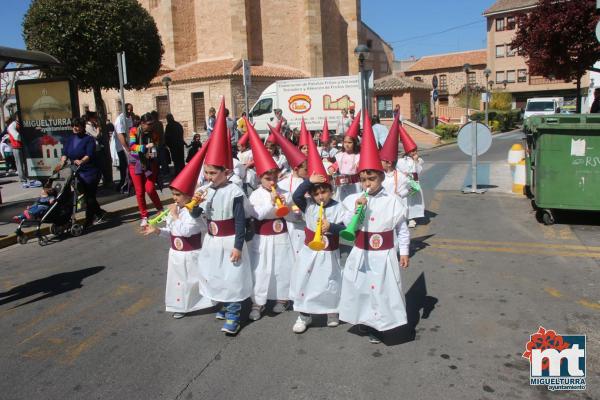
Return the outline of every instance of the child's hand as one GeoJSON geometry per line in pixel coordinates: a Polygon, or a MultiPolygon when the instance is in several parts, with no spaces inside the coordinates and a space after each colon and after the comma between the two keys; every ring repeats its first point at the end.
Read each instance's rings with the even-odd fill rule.
{"type": "Polygon", "coordinates": [[[178,213],[177,205],[174,203],[170,205],[169,204],[170,214],[171,215],[173,220],[177,220],[179,216],[179,211],[178,213]]]}
{"type": "Polygon", "coordinates": [[[332,166],[330,166],[327,170],[330,175],[333,175],[336,171],[336,169],[332,166]]]}
{"type": "Polygon", "coordinates": [[[415,151],[413,155],[412,154],[412,159],[416,161],[419,159],[419,156],[417,152],[415,151]]]}
{"type": "Polygon", "coordinates": [[[324,176],[319,174],[314,173],[310,176],[309,180],[311,183],[316,184],[325,182],[326,180],[324,176]]]}
{"type": "Polygon", "coordinates": [[[362,205],[366,205],[368,201],[366,197],[363,195],[356,200],[355,204],[355,208],[358,209],[358,207],[362,205]]]}
{"type": "Polygon", "coordinates": [[[233,263],[238,263],[241,258],[241,251],[235,248],[234,248],[231,253],[230,256],[230,261],[233,263]]]}
{"type": "Polygon", "coordinates": [[[143,227],[142,233],[144,236],[148,236],[154,233],[154,234],[158,234],[160,232],[159,229],[151,225],[145,225],[147,226],[143,227]]]}
{"type": "Polygon", "coordinates": [[[328,232],[330,228],[330,224],[325,217],[324,219],[323,217],[322,224],[322,231],[323,233],[328,232]]]}
{"type": "Polygon", "coordinates": [[[399,258],[399,262],[400,266],[404,269],[408,268],[409,264],[409,256],[407,255],[401,255],[399,258]]]}
{"type": "Polygon", "coordinates": [[[199,204],[203,202],[204,200],[204,196],[205,192],[201,191],[197,191],[199,192],[195,192],[192,198],[192,202],[193,201],[197,204],[199,204]]]}

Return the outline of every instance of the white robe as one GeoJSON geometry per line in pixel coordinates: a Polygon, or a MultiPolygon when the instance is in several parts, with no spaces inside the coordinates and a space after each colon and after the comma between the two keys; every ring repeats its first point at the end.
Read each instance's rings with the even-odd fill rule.
{"type": "MultiPolygon", "coordinates": [[[[400,232],[400,238],[394,238],[395,243],[394,247],[388,250],[364,250],[357,247],[353,247],[346,261],[343,275],[339,314],[340,319],[352,324],[363,324],[380,331],[388,330],[406,324],[407,318],[401,281],[400,267],[398,262],[397,251],[402,255],[408,255],[410,239],[405,217],[405,207],[397,196],[389,194],[384,189],[373,196],[369,196],[364,221],[359,229],[368,232],[380,232],[389,231],[400,232]],[[396,228],[400,223],[401,229],[396,228]]],[[[361,194],[350,195],[342,204],[349,213],[354,213],[356,200],[361,194]]]]}
{"type": "MultiPolygon", "coordinates": [[[[411,220],[415,218],[422,218],[425,214],[425,202],[423,192],[423,190],[420,191],[407,196],[408,214],[408,219],[411,220]]],[[[411,157],[406,156],[397,162],[397,169],[405,174],[412,174],[416,172],[419,177],[419,182],[422,183],[421,178],[421,174],[424,162],[420,157],[416,163],[411,157]]]]}
{"type": "MultiPolygon", "coordinates": [[[[235,244],[235,235],[225,236],[214,236],[207,234],[205,238],[200,256],[198,261],[200,270],[200,291],[215,302],[241,302],[252,295],[252,280],[250,256],[247,247],[243,246],[240,262],[234,263],[230,262],[230,256],[235,244]]],[[[200,205],[204,211],[203,215],[208,220],[222,221],[234,218],[233,211],[233,203],[235,198],[242,197],[246,203],[244,192],[234,183],[229,183],[216,189],[212,187],[208,188],[206,198],[200,205]]],[[[207,228],[211,229],[211,223],[207,228]]]]}
{"type": "MultiPolygon", "coordinates": [[[[186,313],[201,309],[212,307],[213,303],[199,292],[199,279],[198,258],[202,250],[180,251],[170,248],[169,253],[165,298],[166,312],[173,312],[186,313]]],[[[170,213],[166,220],[166,227],[160,229],[160,236],[170,238],[171,235],[175,236],[188,237],[200,233],[205,233],[207,229],[205,222],[200,218],[195,219],[191,216],[186,208],[180,208],[178,220],[173,220],[170,213]]]]}
{"type": "MultiPolygon", "coordinates": [[[[360,159],[360,154],[348,154],[344,152],[339,152],[334,155],[337,163],[338,169],[337,173],[343,175],[355,175],[360,159]]],[[[334,199],[341,202],[349,195],[361,192],[361,187],[359,182],[340,186],[335,187],[334,199]]]]}
{"type": "Polygon", "coordinates": [[[286,200],[286,204],[290,207],[290,212],[285,218],[294,255],[294,259],[296,259],[304,244],[305,234],[304,229],[306,225],[301,211],[294,205],[292,197],[294,192],[303,181],[303,178],[295,177],[289,175],[277,183],[279,193],[285,196],[286,200]]]}
{"type": "MultiPolygon", "coordinates": [[[[337,313],[341,294],[342,272],[339,249],[332,251],[315,251],[303,244],[292,275],[290,287],[290,297],[294,302],[294,310],[299,312],[319,314],[332,313],[337,313]]],[[[342,204],[337,202],[324,209],[324,215],[329,223],[342,223],[350,217],[342,204]]],[[[315,233],[320,206],[309,199],[305,216],[308,228],[315,233]]],[[[323,234],[323,240],[328,241],[329,235],[323,234]]]]}
{"type": "MultiPolygon", "coordinates": [[[[289,294],[290,277],[293,264],[294,256],[288,233],[284,231],[280,234],[272,235],[260,235],[256,233],[249,245],[252,262],[252,268],[254,280],[253,300],[255,304],[264,305],[267,300],[288,300],[289,294]]],[[[276,219],[276,207],[272,204],[270,192],[260,185],[251,195],[249,200],[254,212],[254,216],[257,220],[276,219]]]]}
{"type": "Polygon", "coordinates": [[[256,188],[259,183],[259,179],[254,168],[248,168],[247,165],[253,161],[253,156],[250,149],[243,152],[238,152],[238,158],[240,162],[244,165],[244,182],[252,188],[256,188]]]}

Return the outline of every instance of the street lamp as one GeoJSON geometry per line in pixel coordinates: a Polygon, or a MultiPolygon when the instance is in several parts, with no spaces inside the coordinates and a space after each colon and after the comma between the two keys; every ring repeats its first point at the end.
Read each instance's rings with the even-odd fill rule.
{"type": "Polygon", "coordinates": [[[469,74],[471,70],[471,65],[467,63],[463,65],[463,71],[465,72],[466,76],[466,87],[465,85],[466,93],[466,119],[465,123],[468,123],[469,119],[469,110],[470,100],[469,79],[469,74]]]}
{"type": "Polygon", "coordinates": [[[487,67],[484,71],[484,75],[486,79],[486,100],[484,105],[485,107],[485,125],[488,126],[488,122],[489,122],[488,118],[489,102],[489,98],[490,94],[488,89],[489,83],[489,78],[491,74],[492,71],[488,68],[487,67]]]}
{"type": "Polygon", "coordinates": [[[170,105],[170,98],[169,87],[172,81],[172,79],[168,76],[166,76],[162,78],[162,84],[166,87],[168,104],[168,110],[169,114],[171,112],[170,105]]]}
{"type": "Polygon", "coordinates": [[[367,89],[366,78],[364,68],[364,62],[368,57],[370,53],[369,47],[363,44],[359,44],[354,50],[355,57],[357,56],[359,63],[359,71],[361,86],[361,111],[368,113],[368,108],[367,89]]]}
{"type": "Polygon", "coordinates": [[[504,88],[505,89],[506,89],[508,82],[506,79],[501,82],[504,88]]]}

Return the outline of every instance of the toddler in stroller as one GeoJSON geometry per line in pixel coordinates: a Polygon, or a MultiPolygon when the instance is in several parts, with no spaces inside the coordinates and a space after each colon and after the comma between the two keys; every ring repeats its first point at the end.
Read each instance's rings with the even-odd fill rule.
{"type": "Polygon", "coordinates": [[[43,188],[41,192],[40,196],[32,205],[27,207],[23,212],[13,217],[13,222],[20,224],[24,220],[36,220],[40,219],[44,214],[56,200],[57,193],[56,189],[52,187],[52,182],[50,179],[47,184],[43,188]]]}

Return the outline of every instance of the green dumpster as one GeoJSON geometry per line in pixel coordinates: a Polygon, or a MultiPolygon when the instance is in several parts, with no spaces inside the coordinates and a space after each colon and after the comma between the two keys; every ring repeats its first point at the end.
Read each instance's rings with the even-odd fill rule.
{"type": "Polygon", "coordinates": [[[529,123],[530,133],[527,138],[526,164],[528,168],[527,175],[530,192],[540,220],[547,224],[552,224],[556,221],[552,210],[573,210],[600,211],[600,115],[554,115],[533,117],[529,123]]]}

